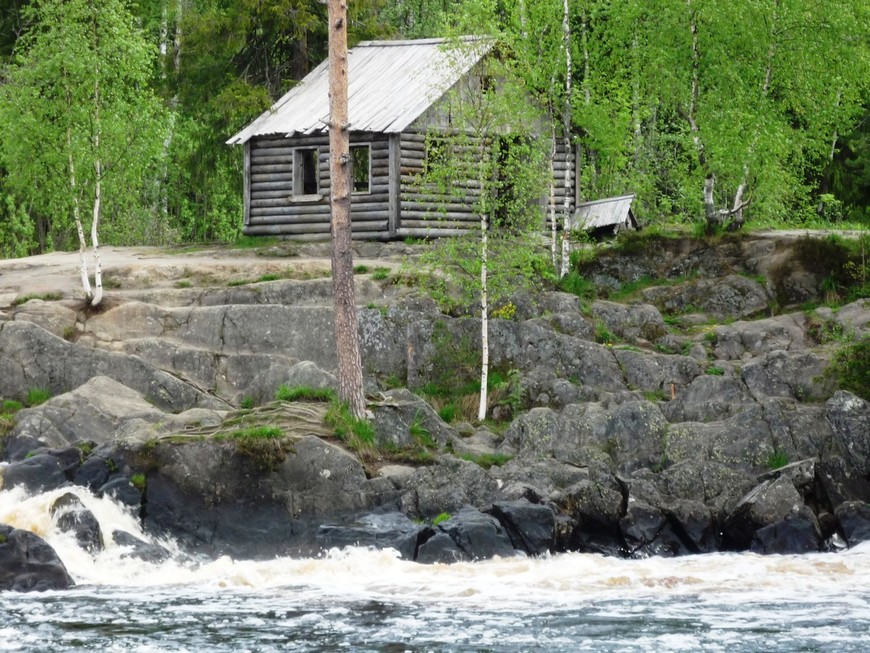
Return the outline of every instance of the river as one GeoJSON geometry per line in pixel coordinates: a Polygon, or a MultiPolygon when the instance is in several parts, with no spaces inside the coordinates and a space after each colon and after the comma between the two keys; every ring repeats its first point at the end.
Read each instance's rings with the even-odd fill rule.
{"type": "MultiPolygon", "coordinates": [[[[845,552],[795,556],[759,556],[751,554],[716,554],[667,559],[624,560],[588,554],[564,554],[534,559],[524,557],[448,565],[420,565],[398,559],[393,552],[352,549],[331,552],[321,558],[260,561],[186,559],[172,542],[161,541],[175,556],[160,565],[123,557],[125,550],[111,543],[95,558],[78,548],[70,537],[53,528],[48,508],[64,489],[30,497],[17,490],[0,491],[0,522],[35,531],[56,548],[78,586],[68,591],[21,594],[0,591],[0,651],[136,651],[143,652],[365,651],[391,653],[410,651],[555,651],[678,651],[779,652],[810,651],[867,652],[870,645],[870,542],[845,552]]],[[[74,489],[99,520],[105,534],[118,527],[145,539],[134,518],[113,502],[74,489]]]]}

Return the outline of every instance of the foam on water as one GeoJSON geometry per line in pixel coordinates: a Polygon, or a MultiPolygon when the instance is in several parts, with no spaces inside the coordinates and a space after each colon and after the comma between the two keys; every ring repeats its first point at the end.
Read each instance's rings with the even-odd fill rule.
{"type": "Polygon", "coordinates": [[[790,556],[720,554],[629,560],[575,553],[533,558],[518,557],[448,565],[423,565],[401,560],[395,551],[351,548],[308,559],[238,560],[190,560],[171,541],[157,540],[142,532],[135,516],[114,502],[75,487],[29,497],[19,489],[0,491],[0,522],[40,534],[55,548],[79,586],[75,590],[20,597],[8,605],[0,593],[0,609],[10,613],[0,620],[0,650],[40,650],[36,643],[48,636],[71,642],[50,650],[73,650],[84,619],[104,620],[100,630],[90,633],[104,650],[125,650],[114,646],[117,636],[139,650],[235,650],[220,643],[255,633],[262,650],[333,650],[359,637],[384,645],[351,650],[395,650],[390,642],[427,642],[414,650],[469,650],[479,646],[495,650],[602,651],[631,649],[640,651],[793,650],[807,646],[857,652],[870,618],[870,542],[837,554],[790,556]],[[173,557],[160,565],[124,557],[125,549],[108,540],[105,550],[94,557],[78,547],[71,536],[57,531],[48,510],[65,491],[73,491],[100,522],[104,535],[118,529],[171,550],[173,557]],[[776,647],[765,640],[776,632],[776,647]]]}

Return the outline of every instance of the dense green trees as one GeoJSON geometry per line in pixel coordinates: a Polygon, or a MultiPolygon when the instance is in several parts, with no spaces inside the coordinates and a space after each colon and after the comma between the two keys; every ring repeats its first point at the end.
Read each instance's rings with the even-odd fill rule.
{"type": "MultiPolygon", "coordinates": [[[[794,222],[816,217],[867,219],[868,121],[870,105],[870,5],[850,0],[663,0],[657,3],[590,0],[357,0],[349,4],[349,44],[362,39],[487,32],[499,36],[512,52],[527,88],[560,124],[568,106],[569,138],[577,148],[581,199],[634,191],[643,220],[794,222]]],[[[149,147],[118,190],[124,197],[116,203],[105,194],[105,236],[112,242],[231,239],[238,234],[242,206],[241,153],[223,145],[226,137],[248,122],[326,56],[326,10],[318,0],[92,0],[88,4],[102,12],[127,14],[130,34],[143,44],[135,58],[109,55],[99,75],[121,78],[136,67],[135,91],[159,97],[167,119],[160,135],[136,128],[137,140],[149,147]]],[[[48,11],[57,0],[9,0],[0,10],[1,112],[17,121],[18,128],[5,127],[0,164],[0,247],[5,256],[75,243],[67,166],[50,178],[36,172],[32,144],[50,124],[58,130],[94,99],[91,83],[76,85],[75,113],[51,116],[64,101],[63,74],[72,75],[76,57],[69,58],[66,73],[52,53],[33,49],[41,35],[68,30],[66,14],[48,11]],[[56,79],[39,91],[21,82],[24,69],[56,79]],[[32,115],[33,125],[25,129],[23,114],[32,115]]],[[[52,155],[54,170],[65,160],[62,141],[56,150],[38,154],[43,166],[52,155]]],[[[106,131],[100,148],[125,148],[123,136],[106,131]]],[[[94,136],[74,127],[71,146],[79,149],[94,136]]],[[[78,163],[82,193],[92,164],[78,163]]],[[[116,47],[112,33],[101,47],[116,47]]]]}

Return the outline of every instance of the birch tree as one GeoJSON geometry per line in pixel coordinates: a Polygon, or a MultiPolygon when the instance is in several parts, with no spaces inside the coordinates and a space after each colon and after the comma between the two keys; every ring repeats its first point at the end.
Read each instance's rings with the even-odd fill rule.
{"type": "MultiPolygon", "coordinates": [[[[437,297],[448,303],[458,300],[460,304],[476,303],[480,322],[480,395],[477,419],[484,420],[488,409],[489,349],[489,321],[492,308],[507,301],[516,290],[531,285],[540,278],[540,234],[543,226],[542,189],[546,187],[548,148],[546,141],[529,134],[536,124],[542,130],[541,111],[537,109],[509,60],[493,55],[483,61],[471,76],[445,99],[450,122],[450,130],[436,129],[428,137],[427,147],[430,153],[437,151],[437,157],[427,155],[427,166],[419,181],[422,191],[471,202],[478,219],[477,229],[467,235],[442,239],[421,260],[435,276],[445,275],[451,282],[451,291],[437,297]]],[[[460,57],[462,48],[480,46],[473,43],[456,46],[460,57]]]]}
{"type": "Polygon", "coordinates": [[[65,244],[72,227],[78,240],[83,294],[94,307],[101,303],[102,293],[99,241],[100,223],[108,206],[117,220],[129,219],[129,206],[139,205],[138,194],[151,176],[149,170],[159,152],[162,135],[162,106],[148,88],[153,53],[121,0],[44,0],[32,6],[32,29],[19,40],[14,63],[9,70],[8,83],[4,85],[0,124],[3,160],[9,172],[8,184],[38,212],[50,218],[51,236],[59,246],[65,244]],[[85,257],[87,231],[94,260],[95,284],[91,288],[85,257]],[[90,207],[89,230],[84,226],[84,206],[90,207]]]}
{"type": "Polygon", "coordinates": [[[329,132],[331,204],[332,273],[335,316],[335,336],[338,365],[339,396],[358,420],[365,417],[365,400],[354,289],[350,210],[351,192],[348,112],[347,19],[347,0],[328,0],[329,40],[329,103],[330,109],[329,132]]]}

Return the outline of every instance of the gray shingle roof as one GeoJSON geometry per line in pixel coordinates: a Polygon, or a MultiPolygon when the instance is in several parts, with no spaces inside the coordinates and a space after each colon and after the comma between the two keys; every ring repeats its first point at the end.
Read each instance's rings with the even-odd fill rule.
{"type": "MultiPolygon", "coordinates": [[[[354,131],[395,133],[403,131],[475,65],[492,48],[493,40],[479,37],[464,37],[459,41],[468,47],[448,47],[447,39],[429,39],[402,41],[371,41],[361,43],[348,52],[348,97],[350,129],[354,131]]],[[[244,129],[228,140],[228,144],[242,144],[255,136],[273,134],[307,134],[326,130],[328,118],[328,60],[323,62],[271,107],[244,129]]]]}

